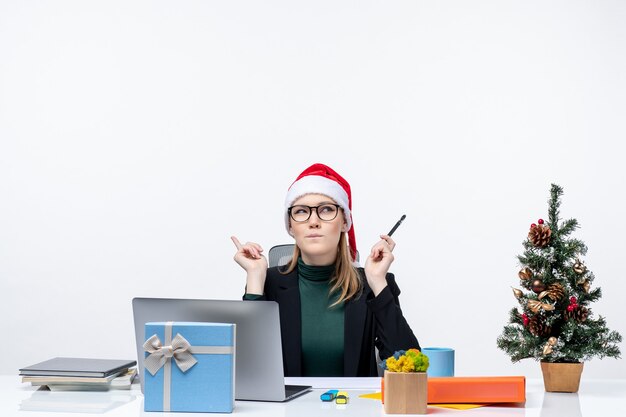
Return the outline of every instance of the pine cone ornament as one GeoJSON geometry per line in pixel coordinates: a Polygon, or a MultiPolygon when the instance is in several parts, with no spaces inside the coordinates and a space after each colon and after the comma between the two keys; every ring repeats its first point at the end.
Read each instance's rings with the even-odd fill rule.
{"type": "Polygon", "coordinates": [[[542,224],[532,226],[528,234],[528,238],[531,243],[537,247],[543,248],[543,247],[547,246],[550,240],[551,234],[551,230],[548,225],[542,224]]]}
{"type": "Polygon", "coordinates": [[[589,310],[585,307],[577,305],[573,308],[571,310],[567,308],[564,312],[564,316],[566,320],[573,319],[580,323],[584,322],[588,318],[589,310]]]}
{"type": "Polygon", "coordinates": [[[545,336],[549,334],[551,330],[550,326],[547,325],[544,318],[539,315],[535,315],[530,319],[528,328],[529,328],[530,333],[536,336],[545,336]]]}
{"type": "Polygon", "coordinates": [[[559,283],[552,283],[554,284],[550,284],[547,288],[547,292],[546,296],[555,302],[558,301],[564,297],[564,287],[559,283]]]}

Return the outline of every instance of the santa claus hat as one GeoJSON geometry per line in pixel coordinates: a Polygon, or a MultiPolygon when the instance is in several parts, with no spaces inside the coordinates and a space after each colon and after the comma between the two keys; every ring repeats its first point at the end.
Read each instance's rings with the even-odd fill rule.
{"type": "Polygon", "coordinates": [[[285,201],[285,223],[288,233],[290,224],[288,210],[297,199],[307,194],[323,194],[333,199],[343,210],[344,217],[348,228],[348,237],[349,249],[353,260],[356,260],[357,249],[351,211],[351,190],[348,182],[331,168],[323,164],[316,163],[305,169],[292,184],[289,189],[285,201]]]}

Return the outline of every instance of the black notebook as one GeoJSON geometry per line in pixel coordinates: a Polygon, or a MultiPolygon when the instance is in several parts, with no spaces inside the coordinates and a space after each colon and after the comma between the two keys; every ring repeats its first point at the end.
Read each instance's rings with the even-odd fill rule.
{"type": "Polygon", "coordinates": [[[106,377],[119,372],[136,365],[136,361],[132,360],[99,359],[85,358],[76,358],[58,357],[20,369],[20,375],[54,376],[101,377],[106,377]]]}

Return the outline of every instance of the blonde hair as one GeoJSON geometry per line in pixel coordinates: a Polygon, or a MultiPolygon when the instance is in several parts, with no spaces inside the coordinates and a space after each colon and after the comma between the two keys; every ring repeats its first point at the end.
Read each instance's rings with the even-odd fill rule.
{"type": "MultiPolygon", "coordinates": [[[[335,262],[335,272],[331,280],[331,288],[329,292],[331,294],[338,292],[339,298],[330,306],[332,307],[342,303],[358,296],[362,289],[362,285],[361,280],[354,265],[346,240],[345,233],[341,233],[340,239],[338,245],[338,251],[337,258],[335,262]]],[[[289,274],[296,268],[301,252],[300,248],[294,244],[294,252],[291,260],[286,269],[279,271],[283,274],[289,274]]]]}

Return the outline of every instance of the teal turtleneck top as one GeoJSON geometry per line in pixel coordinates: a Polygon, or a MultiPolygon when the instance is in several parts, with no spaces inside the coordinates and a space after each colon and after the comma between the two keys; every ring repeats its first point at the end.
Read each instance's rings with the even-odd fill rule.
{"type": "Polygon", "coordinates": [[[298,263],[298,274],[301,305],[302,333],[302,364],[303,376],[343,376],[344,370],[344,307],[343,303],[330,307],[337,298],[337,295],[329,295],[330,280],[335,270],[335,265],[323,266],[312,266],[305,264],[300,257],[298,263]]]}
{"type": "MultiPolygon", "coordinates": [[[[335,270],[335,265],[323,266],[312,266],[305,264],[300,257],[298,263],[298,276],[301,307],[302,376],[344,376],[344,307],[343,303],[330,307],[337,298],[337,295],[330,295],[330,281],[335,270]]],[[[252,300],[259,299],[260,295],[246,294],[243,299],[252,300]]]]}

